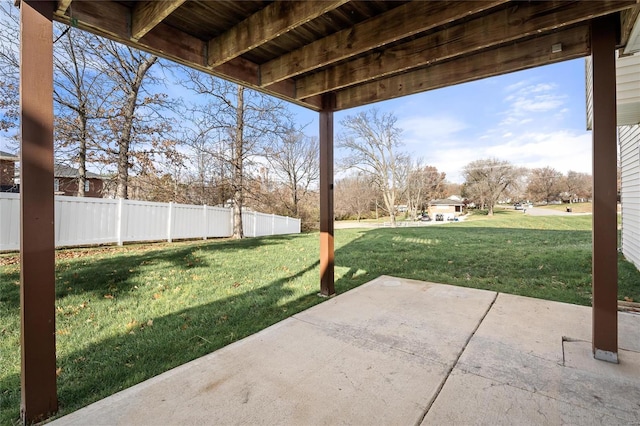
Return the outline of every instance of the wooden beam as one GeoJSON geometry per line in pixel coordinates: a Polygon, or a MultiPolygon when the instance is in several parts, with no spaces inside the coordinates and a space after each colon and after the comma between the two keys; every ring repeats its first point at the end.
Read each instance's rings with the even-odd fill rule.
{"type": "Polygon", "coordinates": [[[621,24],[621,37],[620,44],[625,47],[629,41],[633,28],[638,19],[640,19],[640,0],[638,0],[638,3],[635,7],[622,11],[620,16],[621,24]]]}
{"type": "Polygon", "coordinates": [[[407,73],[344,89],[336,93],[336,108],[340,110],[435,89],[534,67],[586,56],[590,53],[589,42],[589,28],[588,23],[572,28],[472,55],[438,64],[407,73]],[[551,45],[562,43],[562,52],[552,53],[551,45]]]}
{"type": "Polygon", "coordinates": [[[321,296],[328,297],[335,294],[334,275],[334,198],[333,167],[334,169],[333,158],[334,126],[333,120],[335,104],[335,98],[333,94],[324,94],[323,99],[323,107],[320,112],[319,123],[320,169],[320,264],[321,296]]]}
{"type": "Polygon", "coordinates": [[[446,2],[415,1],[405,4],[354,26],[326,37],[294,51],[283,55],[262,65],[261,69],[262,87],[268,86],[272,84],[332,63],[343,60],[377,47],[447,24],[464,17],[490,9],[506,2],[505,0],[493,0],[491,1],[459,2],[452,3],[446,2]]]}
{"type": "Polygon", "coordinates": [[[594,357],[601,360],[618,363],[618,328],[617,305],[618,256],[617,251],[617,180],[616,73],[615,68],[616,26],[615,15],[593,20],[591,29],[593,84],[593,188],[592,288],[593,294],[592,303],[593,349],[594,357]]]}
{"type": "Polygon", "coordinates": [[[297,27],[322,15],[346,3],[349,0],[314,0],[312,1],[276,1],[238,24],[219,36],[209,41],[208,46],[208,64],[212,67],[218,66],[297,27]]]}
{"type": "Polygon", "coordinates": [[[56,13],[61,14],[67,13],[66,12],[70,5],[72,1],[73,0],[59,0],[57,6],[56,13]]]}
{"type": "MultiPolygon", "coordinates": [[[[148,33],[138,41],[131,40],[129,36],[129,28],[127,23],[130,15],[130,9],[118,2],[100,1],[83,1],[74,3],[73,14],[54,15],[54,19],[61,22],[145,51],[212,75],[247,86],[285,100],[292,101],[295,85],[294,81],[284,81],[267,89],[259,88],[259,69],[257,65],[242,58],[232,60],[213,70],[206,66],[206,42],[167,25],[163,23],[158,24],[153,31],[148,33]]],[[[317,96],[303,101],[293,100],[298,105],[318,111],[321,107],[321,97],[317,96]]]]}
{"type": "Polygon", "coordinates": [[[55,327],[55,265],[53,139],[53,33],[52,15],[58,4],[54,1],[22,1],[20,9],[20,131],[21,172],[20,203],[20,258],[21,376],[21,414],[23,424],[30,424],[43,420],[57,411],[55,327]]]}
{"type": "Polygon", "coordinates": [[[132,14],[131,21],[131,39],[138,40],[159,24],[175,10],[183,4],[187,0],[166,0],[160,1],[157,0],[153,1],[140,1],[135,4],[132,14]]]}
{"type": "Polygon", "coordinates": [[[610,13],[620,8],[632,6],[635,2],[604,1],[577,3],[568,3],[564,1],[526,3],[500,10],[490,15],[459,24],[415,40],[341,64],[301,78],[296,83],[296,96],[300,99],[406,71],[410,69],[432,64],[459,56],[466,55],[535,35],[557,30],[587,20],[610,13]]]}

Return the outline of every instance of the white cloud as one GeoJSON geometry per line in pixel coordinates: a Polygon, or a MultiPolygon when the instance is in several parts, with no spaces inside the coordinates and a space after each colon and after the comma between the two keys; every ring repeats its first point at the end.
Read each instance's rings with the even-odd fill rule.
{"type": "MultiPolygon", "coordinates": [[[[568,108],[561,108],[567,103],[567,96],[559,92],[557,85],[550,83],[541,83],[533,84],[527,81],[522,81],[506,87],[505,90],[508,94],[503,101],[507,104],[507,108],[502,114],[506,117],[500,122],[499,126],[516,126],[531,122],[535,118],[544,119],[546,113],[558,111],[562,113],[568,112],[568,108]]],[[[561,118],[560,114],[557,118],[561,118]]]]}
{"type": "Polygon", "coordinates": [[[564,130],[560,130],[548,133],[530,132],[512,135],[503,139],[496,139],[496,144],[489,144],[485,141],[481,143],[466,141],[454,141],[450,144],[430,145],[419,152],[417,156],[424,158],[426,163],[435,166],[440,170],[445,172],[449,180],[461,183],[463,179],[461,172],[464,166],[472,161],[484,158],[495,158],[508,161],[517,166],[531,168],[552,167],[564,173],[570,170],[591,173],[591,136],[590,132],[577,133],[564,130]]]}
{"type": "Polygon", "coordinates": [[[398,120],[397,126],[403,129],[403,139],[409,147],[414,144],[434,143],[451,140],[455,134],[467,128],[465,123],[456,118],[447,116],[412,116],[398,120]]]}

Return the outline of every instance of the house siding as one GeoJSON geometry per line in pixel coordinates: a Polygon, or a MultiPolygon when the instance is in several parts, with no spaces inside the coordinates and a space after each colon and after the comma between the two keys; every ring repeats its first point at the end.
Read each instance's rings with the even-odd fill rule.
{"type": "MultiPolygon", "coordinates": [[[[634,55],[618,57],[616,60],[616,88],[617,110],[617,123],[619,126],[640,124],[640,53],[634,55]]],[[[585,61],[586,93],[586,97],[587,129],[591,130],[593,121],[592,75],[591,58],[587,57],[585,61]]]]}
{"type": "Polygon", "coordinates": [[[621,200],[622,222],[621,242],[622,252],[627,260],[631,262],[640,269],[640,125],[634,125],[632,126],[622,126],[618,128],[620,149],[621,165],[621,200]]]}
{"type": "MultiPolygon", "coordinates": [[[[58,190],[55,195],[76,196],[78,195],[78,179],[74,178],[57,177],[56,179],[59,183],[58,190]]],[[[85,192],[85,197],[94,197],[101,198],[103,195],[103,182],[101,179],[97,179],[89,178],[89,191],[85,192]]]]}

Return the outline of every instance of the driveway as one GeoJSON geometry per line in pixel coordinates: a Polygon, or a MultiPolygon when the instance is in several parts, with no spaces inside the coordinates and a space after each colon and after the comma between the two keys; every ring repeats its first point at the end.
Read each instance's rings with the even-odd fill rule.
{"type": "Polygon", "coordinates": [[[557,210],[542,208],[538,208],[534,207],[532,208],[526,208],[526,214],[533,216],[560,216],[583,215],[592,214],[590,213],[569,213],[564,210],[557,210]]]}

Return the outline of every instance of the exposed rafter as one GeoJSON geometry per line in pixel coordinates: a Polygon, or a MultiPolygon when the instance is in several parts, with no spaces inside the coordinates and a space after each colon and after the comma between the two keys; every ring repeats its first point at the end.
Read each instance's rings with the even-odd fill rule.
{"type": "Polygon", "coordinates": [[[487,52],[483,52],[438,64],[396,76],[338,91],[336,95],[336,106],[339,110],[390,99],[498,75],[585,56],[590,53],[589,36],[589,25],[585,24],[577,27],[515,43],[487,52]],[[561,43],[562,50],[556,53],[552,53],[552,46],[561,43]]]}
{"type": "Polygon", "coordinates": [[[55,13],[62,14],[66,13],[67,9],[68,9],[72,1],[73,0],[58,0],[57,8],[55,13]]]}
{"type": "MultiPolygon", "coordinates": [[[[163,23],[158,24],[155,30],[148,33],[138,41],[131,40],[129,35],[128,20],[131,11],[126,7],[116,2],[100,1],[74,2],[73,14],[55,15],[56,20],[110,38],[114,40],[149,52],[210,74],[254,88],[258,89],[258,65],[239,57],[234,59],[213,70],[206,66],[206,42],[163,23]]],[[[263,91],[274,96],[291,101],[294,99],[295,85],[294,81],[284,81],[263,91]]],[[[313,97],[297,104],[316,110],[320,109],[320,97],[313,97]]]]}
{"type": "MultiPolygon", "coordinates": [[[[553,31],[608,13],[614,8],[625,6],[619,2],[598,1],[598,2],[569,3],[563,1],[529,3],[499,10],[489,15],[446,28],[442,32],[433,33],[421,38],[332,67],[299,79],[296,84],[296,96],[300,99],[384,77],[456,57],[473,53],[541,33],[553,31]]],[[[626,6],[635,3],[631,0],[626,6]]]]}
{"type": "MultiPolygon", "coordinates": [[[[539,40],[598,17],[620,12],[621,44],[626,44],[631,26],[637,16],[640,0],[560,1],[523,2],[504,0],[470,1],[408,1],[399,5],[345,0],[315,1],[278,0],[270,2],[250,0],[240,3],[213,0],[205,2],[177,0],[135,2],[107,1],[77,1],[64,0],[57,2],[55,19],[144,50],[199,70],[319,111],[323,94],[337,92],[337,105],[341,109],[489,76],[577,56],[563,44],[562,52],[548,57],[540,52],[539,40]],[[229,21],[239,23],[229,28],[229,21]],[[212,40],[210,34],[220,34],[212,40]]],[[[577,55],[589,55],[588,46],[577,55]]]]}
{"type": "Polygon", "coordinates": [[[208,65],[213,67],[220,65],[297,27],[345,3],[349,0],[339,0],[323,1],[313,0],[315,1],[292,2],[286,1],[273,3],[238,24],[219,36],[209,41],[208,46],[208,65]]]}
{"type": "Polygon", "coordinates": [[[187,0],[165,0],[161,1],[141,1],[137,2],[133,10],[131,21],[131,39],[138,40],[160,23],[176,9],[182,5],[187,0]]]}
{"type": "Polygon", "coordinates": [[[494,0],[478,2],[462,2],[451,4],[440,2],[413,2],[405,4],[364,22],[319,40],[299,49],[281,56],[261,66],[261,81],[263,87],[274,83],[353,56],[390,43],[451,22],[474,13],[481,12],[506,2],[505,0],[494,0]]]}

